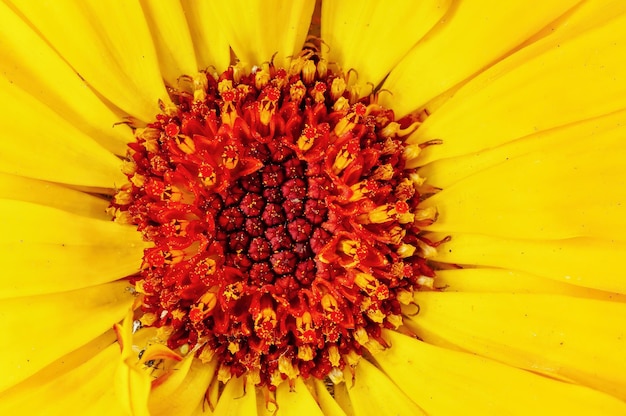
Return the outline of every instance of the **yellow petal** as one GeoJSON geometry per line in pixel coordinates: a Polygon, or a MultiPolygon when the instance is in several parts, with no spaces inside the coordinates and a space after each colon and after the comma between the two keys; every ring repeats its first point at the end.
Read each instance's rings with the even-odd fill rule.
{"type": "Polygon", "coordinates": [[[121,165],[119,159],[95,142],[50,108],[14,84],[0,74],[0,121],[3,127],[3,139],[0,143],[0,171],[7,173],[69,184],[108,188],[123,183],[125,179],[120,170],[121,165]]]}
{"type": "Polygon", "coordinates": [[[190,354],[176,366],[172,373],[165,381],[152,390],[149,399],[150,416],[177,414],[175,415],[190,415],[197,407],[202,405],[205,395],[210,383],[214,376],[217,363],[217,360],[205,364],[190,354]]]}
{"type": "Polygon", "coordinates": [[[372,0],[368,1],[348,1],[322,2],[322,10],[321,35],[325,45],[322,49],[329,61],[339,63],[344,71],[355,69],[361,83],[371,83],[376,87],[402,57],[409,51],[412,46],[428,32],[450,7],[451,0],[430,0],[417,2],[409,0],[394,2],[392,7],[387,3],[372,0]]]}
{"type": "MultiPolygon", "coordinates": [[[[4,373],[0,380],[0,391],[5,389],[25,379],[63,355],[85,344],[110,328],[112,323],[121,319],[132,303],[132,297],[125,292],[126,282],[116,282],[68,292],[30,297],[0,300],[0,330],[10,341],[5,342],[0,360],[4,373]]],[[[71,279],[73,275],[66,275],[65,279],[71,279]]]]}
{"type": "Polygon", "coordinates": [[[0,246],[3,252],[3,272],[0,276],[0,298],[21,296],[63,291],[96,285],[130,275],[139,270],[145,245],[140,234],[131,226],[122,226],[114,222],[98,220],[76,215],[52,208],[20,201],[0,200],[0,214],[7,220],[0,238],[0,246]]]}
{"type": "Polygon", "coordinates": [[[355,416],[354,406],[348,393],[348,388],[345,383],[340,383],[334,386],[334,399],[336,402],[347,416],[355,416]]]}
{"type": "Polygon", "coordinates": [[[621,355],[626,348],[626,338],[621,324],[626,318],[626,303],[610,302],[556,295],[513,294],[451,293],[424,292],[415,294],[415,301],[420,307],[419,315],[409,318],[408,326],[417,331],[420,337],[428,341],[428,335],[432,333],[468,351],[517,367],[551,376],[562,377],[621,398],[626,400],[626,363],[621,355]]]}
{"type": "Polygon", "coordinates": [[[176,87],[178,78],[182,75],[194,75],[198,69],[196,61],[191,37],[182,7],[179,0],[166,0],[160,1],[140,0],[147,20],[157,52],[158,59],[163,77],[170,86],[176,87]]]}
{"type": "Polygon", "coordinates": [[[532,57],[516,68],[488,79],[470,81],[424,122],[408,141],[421,143],[436,138],[444,141],[441,146],[430,146],[422,152],[420,163],[425,164],[433,160],[461,155],[496,146],[533,133],[613,112],[624,108],[626,89],[626,77],[622,71],[626,54],[626,14],[602,26],[551,47],[544,53],[532,57]],[[481,86],[475,89],[472,83],[477,83],[481,86]],[[471,90],[466,95],[463,90],[471,90]]]}
{"type": "Polygon", "coordinates": [[[328,391],[323,381],[316,378],[311,379],[315,389],[317,401],[325,416],[345,416],[346,414],[339,405],[334,399],[328,391]]]}
{"type": "Polygon", "coordinates": [[[122,324],[115,324],[114,329],[117,335],[118,343],[121,348],[121,353],[116,363],[115,375],[113,381],[115,388],[115,393],[126,412],[132,416],[149,416],[148,403],[151,386],[151,379],[147,372],[143,371],[138,364],[137,357],[133,349],[133,335],[132,330],[133,314],[132,309],[128,307],[126,315],[122,324]]]}
{"type": "MultiPolygon", "coordinates": [[[[126,143],[132,139],[132,131],[124,125],[116,125],[120,120],[85,84],[67,64],[21,19],[3,3],[0,7],[0,54],[3,58],[0,62],[0,71],[13,83],[56,112],[75,126],[109,150],[118,154],[124,154],[126,150],[126,143]]],[[[32,110],[25,113],[31,115],[31,124],[33,118],[39,119],[40,115],[34,115],[32,110]]]]}
{"type": "Polygon", "coordinates": [[[382,96],[383,102],[402,115],[422,107],[430,100],[482,69],[488,66],[514,48],[578,2],[574,0],[565,0],[542,2],[535,5],[532,13],[528,13],[528,3],[520,0],[495,3],[488,0],[458,2],[450,12],[393,70],[382,87],[393,93],[388,96],[382,96]]]}
{"type": "Polygon", "coordinates": [[[230,63],[230,52],[228,42],[224,34],[218,27],[218,16],[211,12],[209,1],[185,0],[181,1],[184,10],[192,39],[199,70],[213,67],[219,73],[224,72],[230,63]]]}
{"type": "Polygon", "coordinates": [[[276,394],[276,399],[278,407],[278,411],[277,415],[299,415],[324,416],[324,414],[309,391],[307,387],[303,382],[301,378],[297,378],[292,389],[289,382],[283,382],[277,387],[276,394]]]}
{"type": "MultiPolygon", "coordinates": [[[[110,336],[106,345],[98,345],[97,349],[93,347],[92,343],[75,351],[64,358],[68,359],[81,358],[75,362],[73,368],[65,369],[62,374],[49,372],[45,378],[36,376],[32,380],[29,378],[17,386],[0,394],[0,413],[5,414],[18,414],[29,415],[42,414],[42,410],[47,415],[65,415],[69,412],[80,410],[80,415],[92,415],[96,416],[104,414],[115,415],[123,415],[123,409],[115,398],[111,382],[114,376],[117,359],[119,355],[119,347],[111,343],[110,336]]],[[[65,364],[59,363],[60,367],[65,364]]]]}
{"type": "Polygon", "coordinates": [[[225,35],[236,56],[247,66],[258,65],[271,60],[275,54],[273,62],[279,66],[287,66],[290,57],[297,54],[301,49],[307,34],[315,3],[311,0],[303,0],[286,4],[280,0],[242,0],[226,2],[210,2],[212,14],[218,17],[218,25],[225,35]]]}
{"type": "Polygon", "coordinates": [[[382,370],[416,403],[430,415],[487,414],[525,415],[532,414],[590,414],[617,415],[626,413],[626,404],[612,396],[584,387],[553,380],[473,355],[436,347],[398,333],[386,330],[383,335],[391,342],[392,347],[372,357],[382,370]]]}
{"type": "Polygon", "coordinates": [[[624,240],[626,236],[626,174],[623,165],[623,156],[626,152],[626,125],[622,124],[618,127],[580,140],[571,140],[567,143],[546,143],[539,149],[484,170],[459,181],[425,201],[423,207],[436,207],[439,215],[437,222],[426,228],[433,231],[478,233],[496,236],[523,239],[561,239],[577,237],[624,240]]]}
{"type": "Polygon", "coordinates": [[[8,174],[0,173],[0,199],[8,199],[33,203],[47,206],[63,210],[67,212],[83,216],[104,220],[110,220],[111,217],[106,212],[109,202],[103,198],[98,197],[57,184],[8,174]]]}
{"type": "Polygon", "coordinates": [[[438,270],[435,282],[437,288],[446,292],[510,293],[529,294],[555,294],[609,301],[626,302],[626,295],[612,292],[607,292],[569,284],[523,272],[505,269],[485,268],[466,268],[458,269],[438,270]]]}
{"type": "Polygon", "coordinates": [[[366,416],[375,414],[406,415],[425,415],[426,413],[415,403],[408,398],[387,376],[366,360],[362,359],[358,364],[355,371],[354,385],[351,385],[348,380],[347,390],[352,402],[355,416],[366,416]]]}
{"type": "MultiPolygon", "coordinates": [[[[507,239],[474,234],[450,233],[451,239],[438,247],[434,260],[454,264],[496,267],[520,271],[576,285],[618,293],[626,293],[626,273],[621,264],[622,256],[626,249],[626,244],[622,242],[584,238],[577,238],[562,240],[521,240],[507,239]]],[[[434,235],[429,237],[435,240],[445,237],[445,235],[434,235]]]]}
{"type": "Polygon", "coordinates": [[[256,394],[254,385],[249,381],[245,382],[243,377],[231,379],[227,382],[216,406],[214,413],[221,416],[229,416],[252,415],[256,414],[256,394]]]}
{"type": "Polygon", "coordinates": [[[622,110],[610,114],[537,133],[496,147],[465,155],[435,161],[419,169],[420,176],[427,178],[428,184],[442,189],[447,188],[466,177],[499,164],[504,163],[514,158],[544,149],[557,150],[566,148],[573,143],[584,145],[593,144],[597,137],[602,137],[615,134],[614,129],[622,129],[626,121],[626,111],[622,110]]]}
{"type": "Polygon", "coordinates": [[[86,82],[114,104],[132,116],[143,121],[151,121],[159,111],[158,100],[170,103],[162,81],[155,50],[148,27],[139,3],[120,0],[103,2],[95,0],[75,2],[65,0],[51,3],[36,3],[26,0],[11,0],[11,2],[74,69],[86,82]]]}

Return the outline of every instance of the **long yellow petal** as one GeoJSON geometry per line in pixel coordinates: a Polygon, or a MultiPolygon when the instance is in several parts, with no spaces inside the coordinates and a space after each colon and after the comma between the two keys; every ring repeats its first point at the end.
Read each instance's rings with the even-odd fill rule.
{"type": "Polygon", "coordinates": [[[427,102],[473,74],[489,65],[523,42],[569,8],[576,4],[577,0],[564,0],[544,2],[534,5],[532,13],[528,13],[528,3],[521,0],[495,3],[489,0],[457,2],[450,12],[423,41],[418,44],[394,69],[382,87],[393,94],[381,97],[383,103],[397,111],[401,115],[423,107],[427,102]]]}
{"type": "Polygon", "coordinates": [[[166,415],[176,414],[177,415],[190,415],[197,407],[202,405],[203,400],[210,383],[214,376],[217,363],[217,360],[205,364],[195,358],[193,354],[190,354],[176,367],[171,376],[168,377],[165,382],[153,389],[149,398],[149,407],[151,416],[166,415]]]}
{"type": "Polygon", "coordinates": [[[162,80],[155,49],[140,3],[121,0],[103,2],[96,0],[76,2],[65,0],[49,3],[36,3],[26,0],[9,0],[74,69],[86,82],[114,104],[132,116],[143,121],[151,121],[160,111],[158,101],[170,102],[162,80]]]}
{"type": "Polygon", "coordinates": [[[198,69],[191,37],[182,7],[179,0],[165,0],[161,1],[141,0],[141,4],[147,20],[157,52],[158,59],[163,77],[170,86],[176,87],[178,78],[182,75],[194,75],[198,69]]]}
{"type": "Polygon", "coordinates": [[[218,27],[218,16],[211,12],[209,1],[185,0],[181,0],[194,46],[196,59],[198,64],[198,69],[206,69],[212,67],[219,73],[224,72],[230,63],[230,52],[228,42],[225,35],[218,27]]]}
{"type": "MultiPolygon", "coordinates": [[[[114,375],[116,359],[119,354],[118,346],[109,342],[106,346],[101,346],[100,351],[90,351],[92,355],[84,355],[81,361],[76,362],[76,366],[61,374],[52,373],[45,379],[39,378],[38,382],[32,382],[28,379],[19,385],[19,389],[11,389],[0,394],[0,413],[5,414],[15,414],[32,415],[45,413],[47,415],[66,415],[70,412],[78,412],[82,415],[124,415],[123,409],[114,396],[111,381],[114,375]]],[[[77,353],[88,352],[80,348],[77,353]]]]}
{"type": "Polygon", "coordinates": [[[3,138],[0,144],[0,171],[13,174],[69,184],[107,188],[111,188],[116,184],[124,183],[125,179],[120,170],[121,164],[118,158],[105,149],[50,108],[0,74],[0,121],[3,127],[3,138]]]}
{"type": "Polygon", "coordinates": [[[122,324],[116,323],[114,329],[117,335],[119,347],[121,347],[121,354],[118,354],[118,358],[113,382],[115,389],[115,394],[125,410],[125,413],[134,416],[149,416],[148,403],[151,387],[151,380],[149,375],[140,366],[135,352],[133,348],[133,335],[132,331],[133,313],[132,309],[128,307],[126,315],[122,324]]]}
{"type": "Polygon", "coordinates": [[[431,29],[450,7],[451,0],[430,0],[417,2],[409,0],[395,1],[392,7],[387,3],[371,0],[366,1],[345,1],[323,2],[321,16],[321,35],[325,45],[322,49],[329,61],[339,63],[344,71],[355,69],[361,83],[371,83],[376,87],[402,57],[431,29]]]}
{"type": "MultiPolygon", "coordinates": [[[[124,125],[116,125],[120,120],[100,99],[58,55],[21,19],[3,2],[0,6],[0,57],[0,70],[9,80],[53,110],[110,151],[122,155],[126,150],[126,145],[132,138],[132,131],[124,125]]],[[[32,111],[26,113],[39,120],[40,116],[32,111]]]]}
{"type": "Polygon", "coordinates": [[[496,147],[469,154],[435,161],[419,169],[419,174],[427,179],[429,185],[444,189],[473,174],[508,161],[514,158],[545,149],[566,149],[571,143],[593,144],[596,138],[614,134],[611,130],[622,129],[626,121],[626,111],[622,110],[607,115],[540,132],[496,147]]]}
{"type": "Polygon", "coordinates": [[[276,399],[278,407],[277,415],[291,415],[324,416],[324,414],[318,405],[305,384],[303,382],[301,378],[296,378],[293,388],[290,388],[289,382],[284,382],[277,387],[276,394],[276,399]]]}
{"type": "Polygon", "coordinates": [[[626,295],[587,288],[566,283],[514,270],[493,268],[464,268],[458,269],[438,270],[435,282],[435,287],[446,292],[507,293],[530,294],[553,294],[609,301],[626,302],[626,295]]]}
{"type": "MultiPolygon", "coordinates": [[[[121,319],[132,303],[132,297],[125,292],[126,282],[115,282],[103,285],[68,292],[22,298],[0,300],[0,331],[8,337],[3,346],[3,353],[0,360],[4,373],[0,380],[0,391],[12,386],[32,375],[61,356],[85,344],[110,328],[112,323],[121,319]]],[[[73,278],[69,274],[66,279],[73,278]]]]}
{"type": "Polygon", "coordinates": [[[240,0],[227,2],[211,2],[210,7],[212,14],[218,17],[218,24],[236,55],[245,66],[258,65],[270,61],[275,54],[274,63],[280,66],[287,66],[290,57],[297,54],[300,50],[305,40],[315,3],[311,0],[306,0],[291,2],[287,4],[280,0],[240,0]]]}
{"type": "MultiPolygon", "coordinates": [[[[451,239],[438,247],[434,260],[455,264],[495,267],[521,271],[567,283],[617,293],[626,293],[626,274],[621,263],[623,254],[626,250],[626,244],[622,242],[584,238],[577,238],[562,240],[521,240],[507,239],[474,234],[450,233],[451,239]]],[[[432,239],[442,238],[446,235],[432,235],[432,239]]]]}
{"type": "Polygon", "coordinates": [[[348,381],[347,390],[352,402],[355,416],[367,416],[375,414],[382,415],[386,414],[393,415],[413,415],[417,416],[426,414],[419,406],[410,399],[383,373],[372,364],[363,358],[358,364],[355,370],[354,385],[348,381]]]}
{"type": "Polygon", "coordinates": [[[214,414],[226,416],[252,415],[256,414],[256,394],[254,385],[249,381],[245,381],[241,377],[231,379],[227,382],[216,406],[214,414]]]}
{"type": "Polygon", "coordinates": [[[107,200],[54,183],[41,181],[24,177],[0,173],[0,199],[9,199],[33,203],[47,206],[63,210],[78,215],[104,220],[110,220],[111,217],[105,212],[109,204],[107,200]]]}
{"type": "Polygon", "coordinates": [[[621,355],[626,348],[626,338],[621,324],[626,318],[626,303],[610,302],[556,295],[512,294],[446,293],[424,292],[415,294],[415,301],[420,307],[419,314],[408,319],[408,326],[419,332],[420,337],[428,341],[428,334],[432,333],[471,352],[517,367],[551,376],[562,377],[626,400],[626,363],[621,355]]]}
{"type": "Polygon", "coordinates": [[[346,416],[346,414],[339,405],[334,399],[328,391],[323,381],[316,378],[313,378],[312,382],[315,389],[316,397],[318,403],[323,412],[327,416],[346,416]]]}
{"type": "Polygon", "coordinates": [[[546,143],[541,148],[472,175],[448,187],[424,202],[423,207],[436,207],[439,215],[437,222],[426,228],[433,231],[476,233],[522,239],[561,239],[579,237],[619,240],[626,240],[626,173],[624,169],[623,156],[626,152],[626,125],[622,124],[618,127],[601,133],[597,133],[583,140],[571,140],[566,144],[560,141],[553,145],[546,143]]]}
{"type": "Polygon", "coordinates": [[[623,109],[626,90],[626,77],[623,72],[626,53],[626,14],[605,24],[562,43],[551,46],[546,52],[533,57],[513,70],[484,79],[470,81],[424,122],[408,140],[421,143],[436,138],[444,141],[441,146],[430,146],[422,152],[420,163],[425,164],[433,160],[461,155],[496,146],[533,133],[623,109]],[[473,88],[474,83],[480,84],[480,88],[473,88]]]}
{"type": "Polygon", "coordinates": [[[416,403],[430,415],[444,415],[467,414],[469,408],[473,414],[497,414],[518,415],[539,414],[543,415],[558,414],[591,414],[618,415],[626,413],[626,404],[612,396],[584,387],[553,380],[473,355],[437,347],[392,331],[385,331],[384,335],[391,343],[393,347],[374,355],[374,359],[381,369],[416,403]]]}
{"type": "Polygon", "coordinates": [[[142,261],[144,244],[139,233],[130,226],[121,226],[115,222],[98,220],[76,215],[53,208],[19,201],[7,200],[0,200],[0,214],[6,219],[0,239],[3,254],[3,272],[0,276],[0,298],[22,296],[71,290],[100,284],[130,275],[138,271],[142,261]]]}

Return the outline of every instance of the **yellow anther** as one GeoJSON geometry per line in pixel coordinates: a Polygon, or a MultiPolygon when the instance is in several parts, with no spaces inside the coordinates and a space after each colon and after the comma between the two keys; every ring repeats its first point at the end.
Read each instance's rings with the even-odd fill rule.
{"type": "Polygon", "coordinates": [[[334,105],[333,106],[333,111],[338,112],[346,111],[349,109],[350,105],[349,101],[344,97],[340,97],[340,98],[336,100],[334,105]]]}
{"type": "Polygon", "coordinates": [[[399,302],[403,305],[408,305],[412,303],[414,301],[412,292],[405,290],[401,290],[396,293],[396,297],[399,302]]]}
{"type": "Polygon", "coordinates": [[[143,175],[136,173],[135,174],[134,173],[130,179],[130,180],[136,187],[140,187],[144,185],[146,177],[143,175]]]}
{"type": "Polygon", "coordinates": [[[316,73],[316,66],[314,62],[310,60],[307,60],[304,64],[301,71],[302,75],[302,79],[304,80],[305,84],[310,84],[314,81],[316,73]]]}
{"type": "Polygon", "coordinates": [[[228,346],[228,351],[232,354],[233,354],[237,353],[240,349],[240,348],[239,344],[234,342],[230,342],[228,346]]]}
{"type": "Polygon", "coordinates": [[[371,176],[372,179],[377,180],[385,181],[390,180],[393,176],[394,172],[393,167],[389,164],[385,164],[377,167],[374,171],[371,176]]]}
{"type": "Polygon", "coordinates": [[[354,338],[360,345],[364,345],[369,341],[369,337],[366,330],[362,327],[360,327],[355,330],[353,334],[354,338]]]}
{"type": "Polygon", "coordinates": [[[332,365],[334,367],[338,367],[341,359],[341,355],[339,355],[339,349],[335,345],[331,345],[328,349],[328,360],[332,365]]]}
{"type": "Polygon", "coordinates": [[[415,210],[415,222],[429,222],[437,220],[438,213],[437,208],[433,206],[421,209],[415,210]]]}
{"type": "Polygon", "coordinates": [[[434,283],[434,278],[426,276],[420,276],[417,280],[418,285],[429,288],[429,289],[433,289],[434,283]]]}
{"type": "Polygon", "coordinates": [[[395,329],[399,328],[403,323],[403,320],[402,315],[399,315],[391,314],[387,316],[387,322],[389,322],[393,327],[395,329]]]}
{"type": "Polygon", "coordinates": [[[397,245],[401,243],[404,238],[406,234],[406,230],[403,229],[399,226],[394,226],[389,230],[388,235],[390,242],[397,245]]]}
{"type": "Polygon", "coordinates": [[[233,85],[232,81],[227,79],[224,79],[218,83],[218,91],[221,95],[222,94],[225,92],[233,89],[233,85]]]}
{"type": "Polygon", "coordinates": [[[340,77],[333,79],[332,83],[331,84],[331,88],[330,95],[331,93],[331,98],[333,101],[337,101],[340,97],[342,97],[346,89],[346,83],[344,79],[340,77]]]}
{"type": "Polygon", "coordinates": [[[398,255],[402,258],[405,258],[413,256],[415,252],[416,248],[414,245],[404,243],[400,245],[400,246],[397,250],[398,255]]]}
{"type": "Polygon", "coordinates": [[[356,153],[349,151],[351,150],[349,145],[345,145],[339,152],[336,157],[332,167],[333,173],[338,174],[344,169],[356,158],[356,153]]]}
{"type": "Polygon", "coordinates": [[[396,187],[394,191],[394,195],[401,201],[407,201],[412,198],[415,194],[415,188],[412,181],[408,178],[404,178],[396,187]]]}
{"type": "Polygon", "coordinates": [[[300,373],[298,368],[293,366],[291,359],[290,359],[283,355],[279,357],[278,362],[278,369],[281,373],[285,375],[290,379],[295,379],[300,373]]]}
{"type": "Polygon", "coordinates": [[[437,253],[437,249],[431,245],[427,244],[420,240],[417,240],[418,247],[420,248],[422,257],[427,259],[435,257],[437,253]]]}
{"type": "Polygon", "coordinates": [[[368,222],[376,224],[384,223],[395,219],[396,215],[396,211],[391,204],[385,204],[375,208],[366,214],[368,222]]]}
{"type": "Polygon", "coordinates": [[[328,312],[332,312],[338,310],[338,305],[337,300],[333,296],[329,294],[325,294],[322,298],[321,300],[321,304],[323,309],[328,312]]]}
{"type": "Polygon", "coordinates": [[[419,144],[411,144],[407,146],[406,146],[403,153],[404,159],[408,161],[413,161],[411,160],[417,159],[421,152],[421,148],[419,144]]]}
{"type": "Polygon", "coordinates": [[[232,376],[230,366],[223,364],[221,364],[219,369],[217,373],[217,379],[224,384],[228,382],[232,376]]]}
{"type": "Polygon", "coordinates": [[[380,133],[381,136],[386,138],[390,138],[395,137],[400,129],[400,124],[396,122],[391,122],[381,130],[380,133]]]}
{"type": "Polygon", "coordinates": [[[409,176],[415,187],[419,188],[420,187],[425,183],[426,179],[427,178],[422,177],[417,173],[411,173],[409,176]]]}
{"type": "Polygon", "coordinates": [[[318,78],[323,79],[325,79],[327,75],[328,71],[328,66],[326,60],[322,59],[318,62],[317,66],[317,70],[318,78]]]}
{"type": "Polygon", "coordinates": [[[124,189],[117,192],[114,197],[114,202],[119,205],[127,205],[131,203],[132,201],[132,191],[128,189],[124,189]]]}
{"type": "Polygon", "coordinates": [[[298,348],[298,352],[297,357],[302,360],[304,361],[308,361],[312,360],[314,356],[312,348],[308,345],[304,345],[299,347],[298,348]]]}
{"type": "Polygon", "coordinates": [[[268,84],[270,80],[270,74],[268,70],[264,68],[260,69],[255,72],[255,87],[259,90],[260,90],[268,84]]]}
{"type": "Polygon", "coordinates": [[[195,152],[195,144],[193,140],[188,136],[184,135],[181,134],[176,137],[175,141],[177,145],[177,147],[185,153],[187,154],[191,154],[195,152]]]}
{"type": "Polygon", "coordinates": [[[223,166],[230,170],[234,169],[237,165],[239,160],[239,156],[236,147],[228,145],[224,147],[224,150],[222,154],[222,162],[223,166]]]}
{"type": "Polygon", "coordinates": [[[306,88],[302,82],[302,81],[298,80],[298,81],[290,86],[289,96],[290,96],[291,101],[298,103],[300,103],[304,97],[306,93],[306,88]]]}
{"type": "Polygon", "coordinates": [[[207,347],[204,347],[198,357],[204,364],[208,363],[212,361],[215,355],[215,351],[211,348],[207,347]]]}
{"type": "Polygon", "coordinates": [[[127,160],[129,159],[122,161],[121,171],[126,175],[132,175],[136,172],[137,168],[137,167],[136,163],[132,160],[127,160]]]}

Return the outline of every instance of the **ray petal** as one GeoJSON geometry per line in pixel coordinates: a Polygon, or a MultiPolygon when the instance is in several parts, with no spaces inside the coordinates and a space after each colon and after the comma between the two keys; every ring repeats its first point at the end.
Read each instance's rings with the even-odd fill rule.
{"type": "Polygon", "coordinates": [[[184,9],[195,51],[195,54],[198,65],[198,69],[206,69],[212,67],[219,73],[224,72],[230,63],[230,52],[228,42],[225,35],[218,27],[218,16],[213,13],[211,9],[208,1],[186,0],[182,0],[181,2],[184,9]]]}
{"type": "Polygon", "coordinates": [[[269,61],[274,57],[273,61],[276,65],[285,66],[289,63],[289,58],[299,52],[304,42],[309,26],[315,3],[310,0],[303,0],[286,4],[280,0],[240,0],[228,2],[211,2],[212,15],[219,16],[218,24],[238,58],[247,66],[258,65],[269,61]]]}
{"type": "Polygon", "coordinates": [[[545,140],[543,146],[522,156],[516,157],[467,177],[436,194],[425,201],[422,207],[436,207],[439,215],[437,221],[427,229],[442,232],[466,232],[521,239],[541,238],[546,239],[562,239],[580,237],[624,240],[626,233],[626,174],[623,168],[623,156],[626,152],[626,126],[622,124],[610,130],[593,134],[583,140],[570,140],[566,143],[559,141],[553,144],[545,140]]]}
{"type": "Polygon", "coordinates": [[[126,126],[116,125],[120,120],[80,78],[72,68],[21,19],[3,2],[0,6],[0,54],[3,58],[0,62],[0,71],[12,82],[30,94],[98,142],[107,149],[117,154],[125,154],[126,144],[132,139],[132,132],[126,126]]]}
{"type": "Polygon", "coordinates": [[[277,415],[299,415],[324,416],[324,414],[317,404],[307,387],[303,382],[301,378],[296,378],[292,389],[289,382],[284,382],[277,387],[276,394],[276,399],[278,407],[277,415]]]}
{"type": "Polygon", "coordinates": [[[339,63],[345,72],[353,68],[357,71],[360,81],[370,83],[377,86],[389,72],[421,37],[428,32],[450,7],[451,0],[432,0],[416,2],[411,0],[397,1],[392,5],[374,0],[366,1],[348,1],[322,2],[321,35],[325,45],[322,49],[329,61],[339,63]]]}
{"type": "Polygon", "coordinates": [[[474,414],[498,414],[517,415],[540,414],[595,414],[618,415],[626,412],[626,404],[612,396],[581,386],[560,382],[495,362],[486,358],[433,346],[393,331],[385,330],[384,336],[393,346],[374,355],[374,360],[402,391],[430,415],[466,414],[469,408],[474,414]]]}
{"type": "Polygon", "coordinates": [[[165,0],[157,2],[148,0],[140,0],[147,20],[157,52],[158,59],[163,77],[170,86],[176,87],[178,78],[182,75],[194,75],[198,69],[191,37],[183,9],[179,0],[165,0]]]}
{"type": "Polygon", "coordinates": [[[437,159],[457,156],[493,147],[530,134],[620,110],[625,107],[626,79],[622,70],[626,53],[626,15],[622,15],[604,25],[585,32],[562,43],[551,44],[544,52],[530,58],[511,70],[498,73],[497,66],[507,66],[506,60],[495,67],[491,76],[472,80],[465,85],[449,100],[436,110],[408,140],[420,143],[436,138],[443,140],[443,145],[427,147],[420,156],[422,165],[437,159]]]}
{"type": "MultiPolygon", "coordinates": [[[[585,238],[576,238],[560,240],[522,240],[499,238],[476,234],[449,233],[450,239],[438,247],[434,260],[446,263],[496,267],[520,271],[576,285],[617,293],[626,293],[626,273],[621,264],[622,257],[626,249],[626,243],[616,241],[585,238]]],[[[441,234],[429,236],[434,240],[442,239],[447,236],[441,234]]]]}
{"type": "Polygon", "coordinates": [[[428,341],[428,334],[432,333],[468,351],[523,369],[571,380],[626,400],[626,364],[622,358],[622,353],[626,347],[626,340],[624,328],[617,323],[626,319],[626,304],[619,302],[610,302],[556,295],[525,294],[442,293],[424,292],[415,294],[415,302],[421,306],[418,315],[408,319],[410,329],[414,327],[421,337],[428,341]]]}
{"type": "Polygon", "coordinates": [[[522,0],[494,3],[488,0],[457,2],[427,37],[421,42],[394,68],[383,87],[391,92],[391,96],[382,97],[386,105],[391,106],[401,115],[422,107],[429,101],[476,72],[488,66],[530,37],[569,8],[577,4],[577,0],[568,0],[544,2],[533,7],[533,13],[527,13],[528,4],[522,0]]]}
{"type": "Polygon", "coordinates": [[[46,105],[17,86],[0,74],[0,121],[3,127],[3,139],[0,143],[0,171],[7,173],[68,184],[106,188],[112,188],[116,183],[121,184],[125,180],[120,170],[121,164],[118,158],[101,146],[46,105]]]}
{"type": "Polygon", "coordinates": [[[3,346],[3,352],[0,362],[5,370],[0,382],[0,391],[12,386],[35,373],[61,356],[85,344],[110,328],[112,323],[121,319],[132,303],[132,297],[125,292],[126,282],[114,282],[108,284],[67,292],[23,298],[5,299],[0,301],[0,330],[5,334],[10,334],[12,340],[6,339],[3,346]]]}
{"type": "Polygon", "coordinates": [[[142,121],[150,121],[160,110],[158,104],[160,100],[169,104],[169,99],[160,74],[157,56],[148,26],[139,2],[120,0],[103,2],[96,0],[77,2],[66,1],[37,3],[26,0],[11,0],[12,4],[18,9],[41,34],[87,83],[110,101],[128,114],[142,121]]]}
{"type": "Polygon", "coordinates": [[[58,292],[92,286],[122,278],[138,271],[142,261],[144,244],[139,233],[133,227],[120,225],[110,221],[97,220],[76,215],[53,208],[19,201],[7,200],[0,200],[0,212],[4,218],[8,218],[0,238],[0,245],[3,251],[3,272],[0,278],[2,285],[0,298],[58,292]]]}

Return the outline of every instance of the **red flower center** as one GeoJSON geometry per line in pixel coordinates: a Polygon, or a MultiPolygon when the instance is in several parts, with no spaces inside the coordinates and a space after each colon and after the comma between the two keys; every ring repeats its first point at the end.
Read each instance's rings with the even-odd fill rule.
{"type": "Polygon", "coordinates": [[[252,374],[260,385],[275,386],[282,378],[308,375],[323,378],[346,366],[346,357],[357,355],[371,338],[382,343],[381,328],[401,325],[400,297],[409,295],[419,287],[420,277],[435,275],[421,254],[430,243],[420,236],[421,216],[416,216],[420,199],[418,176],[404,165],[406,145],[400,135],[409,127],[410,119],[395,122],[393,112],[378,105],[374,96],[351,101],[342,76],[326,72],[316,56],[299,57],[289,71],[268,66],[240,77],[232,67],[216,79],[207,73],[204,85],[172,94],[177,109],[158,115],[155,122],[136,132],[137,142],[129,145],[132,167],[127,173],[130,183],[116,197],[113,206],[133,222],[154,247],[146,250],[142,272],[130,280],[143,295],[142,324],[166,329],[168,347],[193,352],[205,360],[217,356],[223,373],[227,369],[231,375],[252,374]]]}

